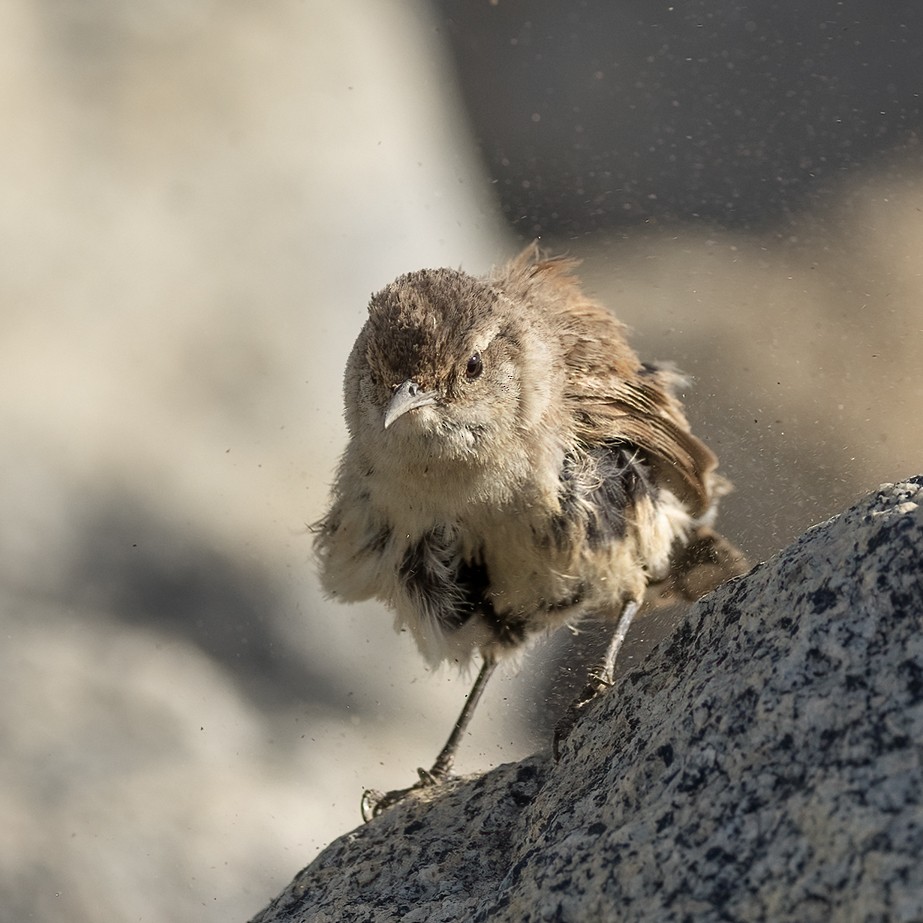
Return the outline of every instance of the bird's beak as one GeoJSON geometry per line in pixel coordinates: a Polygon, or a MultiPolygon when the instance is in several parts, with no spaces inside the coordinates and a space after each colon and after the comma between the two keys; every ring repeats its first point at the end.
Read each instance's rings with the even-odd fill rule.
{"type": "Polygon", "coordinates": [[[420,407],[436,404],[438,395],[436,391],[424,392],[414,380],[405,380],[394,393],[387,407],[384,418],[384,428],[386,429],[398,418],[407,412],[420,407]]]}

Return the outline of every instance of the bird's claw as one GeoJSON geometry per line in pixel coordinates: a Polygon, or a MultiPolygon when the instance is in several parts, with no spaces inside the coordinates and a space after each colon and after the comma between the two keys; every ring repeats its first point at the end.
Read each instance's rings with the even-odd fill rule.
{"type": "Polygon", "coordinates": [[[412,791],[421,786],[418,784],[407,788],[383,793],[379,790],[369,789],[364,791],[361,800],[361,812],[363,820],[366,824],[388,809],[402,800],[412,791]]]}
{"type": "Polygon", "coordinates": [[[553,733],[552,749],[555,762],[560,759],[562,746],[572,731],[584,709],[613,685],[611,677],[604,674],[595,672],[590,674],[588,683],[581,692],[572,702],[556,724],[553,733]]]}
{"type": "Polygon", "coordinates": [[[410,787],[383,793],[378,790],[370,789],[364,791],[361,800],[361,812],[363,821],[367,823],[407,797],[412,792],[439,785],[452,778],[450,772],[443,773],[436,770],[429,770],[418,768],[419,781],[410,787]]]}

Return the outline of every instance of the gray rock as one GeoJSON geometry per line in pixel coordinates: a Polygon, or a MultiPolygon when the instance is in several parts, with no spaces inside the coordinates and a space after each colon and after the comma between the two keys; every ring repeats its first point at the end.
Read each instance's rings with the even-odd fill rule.
{"type": "Polygon", "coordinates": [[[899,485],[885,485],[845,513],[813,528],[786,550],[691,608],[677,632],[595,704],[575,727],[557,765],[545,754],[421,794],[330,845],[253,923],[322,921],[753,920],[923,920],[923,540],[923,475],[899,485]]]}

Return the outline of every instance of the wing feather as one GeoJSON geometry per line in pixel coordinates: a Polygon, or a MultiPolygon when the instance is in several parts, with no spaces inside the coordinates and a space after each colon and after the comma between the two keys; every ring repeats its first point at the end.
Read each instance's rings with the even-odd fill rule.
{"type": "Polygon", "coordinates": [[[725,482],[714,473],[718,460],[708,447],[692,433],[674,389],[684,380],[673,368],[643,364],[627,342],[623,325],[604,307],[585,294],[574,272],[580,261],[566,257],[545,258],[536,244],[532,244],[507,266],[498,282],[500,288],[516,289],[518,294],[543,304],[557,324],[567,369],[566,400],[570,403],[576,423],[576,437],[589,447],[620,440],[634,445],[646,455],[657,476],[699,516],[711,507],[716,492],[722,492],[725,482]]]}

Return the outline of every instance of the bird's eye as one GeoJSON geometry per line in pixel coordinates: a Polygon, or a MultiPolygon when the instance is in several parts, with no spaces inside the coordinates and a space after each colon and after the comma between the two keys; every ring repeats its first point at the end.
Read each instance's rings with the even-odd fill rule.
{"type": "Polygon", "coordinates": [[[476,352],[467,360],[465,372],[466,376],[469,380],[473,380],[479,377],[483,371],[483,362],[480,353],[476,352]]]}

